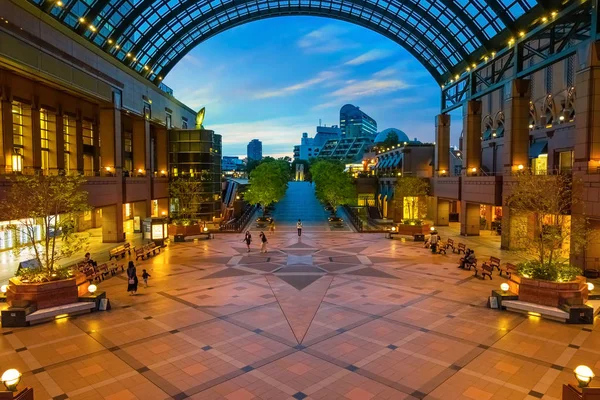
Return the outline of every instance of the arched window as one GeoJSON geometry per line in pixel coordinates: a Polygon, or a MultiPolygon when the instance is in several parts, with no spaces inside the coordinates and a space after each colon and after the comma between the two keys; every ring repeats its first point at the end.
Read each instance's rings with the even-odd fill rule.
{"type": "Polygon", "coordinates": [[[574,122],[575,117],[576,109],[575,111],[576,91],[574,86],[568,89],[566,102],[564,106],[562,111],[562,115],[566,121],[570,122],[574,122]]]}
{"type": "Polygon", "coordinates": [[[492,138],[492,134],[493,126],[494,125],[493,120],[490,115],[488,115],[484,117],[483,121],[483,125],[482,140],[488,140],[492,138]]]}
{"type": "Polygon", "coordinates": [[[556,119],[556,111],[554,99],[551,95],[546,96],[544,103],[542,115],[546,116],[545,117],[545,126],[548,128],[552,126],[556,119]]]}
{"type": "Polygon", "coordinates": [[[529,129],[532,130],[538,127],[539,123],[539,118],[537,110],[533,101],[530,101],[529,108],[529,129]]]}
{"type": "Polygon", "coordinates": [[[492,133],[492,137],[494,138],[499,137],[503,137],[504,135],[504,126],[505,118],[504,113],[501,111],[496,114],[494,121],[495,123],[495,129],[492,133]]]}

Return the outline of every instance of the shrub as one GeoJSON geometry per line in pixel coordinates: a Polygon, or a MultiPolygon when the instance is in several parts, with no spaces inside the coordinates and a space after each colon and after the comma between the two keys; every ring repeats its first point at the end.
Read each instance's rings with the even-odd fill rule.
{"type": "Polygon", "coordinates": [[[564,263],[558,263],[542,265],[538,260],[530,260],[517,265],[517,273],[523,277],[556,282],[562,282],[573,281],[577,276],[581,274],[581,270],[577,267],[564,263]]]}
{"type": "Polygon", "coordinates": [[[402,220],[402,223],[406,225],[421,226],[423,223],[423,221],[419,219],[406,219],[402,220]]]}

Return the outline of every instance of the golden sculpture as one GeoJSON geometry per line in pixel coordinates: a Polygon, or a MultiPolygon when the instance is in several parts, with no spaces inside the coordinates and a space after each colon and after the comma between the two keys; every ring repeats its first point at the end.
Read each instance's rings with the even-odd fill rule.
{"type": "Polygon", "coordinates": [[[196,117],[196,121],[195,128],[198,129],[204,129],[202,125],[205,115],[205,107],[204,107],[197,113],[196,117]]]}

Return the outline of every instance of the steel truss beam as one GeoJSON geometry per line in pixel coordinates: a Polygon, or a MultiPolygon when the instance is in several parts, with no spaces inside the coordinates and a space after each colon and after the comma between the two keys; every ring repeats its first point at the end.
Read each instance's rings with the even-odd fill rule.
{"type": "Polygon", "coordinates": [[[568,7],[547,24],[536,28],[523,38],[519,39],[513,47],[504,50],[485,63],[442,88],[442,99],[441,110],[443,114],[462,107],[468,101],[477,99],[500,88],[512,80],[526,77],[575,53],[578,45],[585,41],[596,40],[598,34],[592,34],[594,16],[595,12],[589,0],[582,3],[577,2],[568,7]]]}

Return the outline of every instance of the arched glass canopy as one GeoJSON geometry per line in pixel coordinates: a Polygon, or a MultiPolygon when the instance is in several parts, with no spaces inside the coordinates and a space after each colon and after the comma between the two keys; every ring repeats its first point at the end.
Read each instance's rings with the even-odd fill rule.
{"type": "Polygon", "coordinates": [[[479,60],[486,54],[499,48],[522,27],[534,20],[545,9],[535,0],[61,0],[29,0],[80,34],[153,82],[158,83],[186,53],[203,41],[230,28],[249,22],[272,17],[291,15],[307,15],[333,18],[350,22],[368,28],[393,40],[417,58],[439,83],[446,80],[455,72],[479,60]]]}

